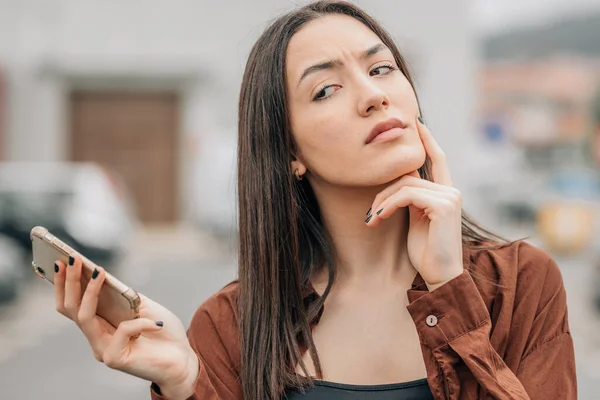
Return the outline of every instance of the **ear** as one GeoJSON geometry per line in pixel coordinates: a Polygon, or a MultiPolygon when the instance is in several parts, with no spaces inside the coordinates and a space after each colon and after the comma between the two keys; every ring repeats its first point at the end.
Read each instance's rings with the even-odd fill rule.
{"type": "Polygon", "coordinates": [[[305,165],[302,161],[295,157],[291,163],[291,171],[293,174],[297,170],[298,170],[298,174],[301,176],[305,174],[307,170],[306,166],[305,165]]]}

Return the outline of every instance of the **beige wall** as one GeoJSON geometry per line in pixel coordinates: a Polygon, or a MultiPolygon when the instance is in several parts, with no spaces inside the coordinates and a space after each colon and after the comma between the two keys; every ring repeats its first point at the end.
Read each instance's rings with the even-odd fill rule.
{"type": "MultiPolygon", "coordinates": [[[[190,215],[201,209],[220,206],[223,213],[234,212],[233,168],[218,170],[221,178],[212,177],[217,195],[203,197],[196,188],[208,172],[208,165],[195,158],[210,151],[205,146],[233,146],[235,137],[237,94],[246,57],[252,45],[268,21],[298,2],[271,0],[253,2],[238,0],[220,2],[191,0],[153,1],[66,1],[1,0],[3,29],[10,31],[0,41],[0,60],[10,72],[10,100],[6,157],[11,160],[62,160],[68,156],[66,95],[71,87],[85,85],[163,85],[175,88],[183,95],[182,144],[202,143],[202,149],[182,148],[181,207],[190,215]],[[201,135],[216,131],[231,138],[223,141],[201,135]]],[[[425,115],[434,133],[448,155],[457,186],[465,193],[469,191],[468,166],[462,156],[471,149],[476,59],[476,44],[469,26],[468,0],[404,1],[365,0],[358,3],[382,22],[397,40],[413,68],[425,115]]],[[[216,150],[229,155],[226,149],[216,150]]]]}

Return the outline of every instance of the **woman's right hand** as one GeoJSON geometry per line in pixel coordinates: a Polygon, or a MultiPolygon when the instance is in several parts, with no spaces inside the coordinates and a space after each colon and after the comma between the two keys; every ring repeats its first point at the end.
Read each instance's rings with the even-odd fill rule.
{"type": "Polygon", "coordinates": [[[54,278],[56,310],[75,322],[86,337],[93,351],[94,357],[109,367],[158,384],[164,396],[170,399],[185,399],[193,393],[194,387],[198,372],[198,359],[188,341],[184,325],[174,314],[159,304],[140,294],[141,302],[139,319],[122,322],[116,329],[104,319],[96,315],[99,293],[105,278],[105,271],[99,267],[97,277],[91,280],[83,294],[80,281],[83,261],[78,257],[74,257],[72,265],[67,266],[60,261],[55,262],[58,269],[54,278]],[[140,333],[139,339],[130,340],[140,333]]]}

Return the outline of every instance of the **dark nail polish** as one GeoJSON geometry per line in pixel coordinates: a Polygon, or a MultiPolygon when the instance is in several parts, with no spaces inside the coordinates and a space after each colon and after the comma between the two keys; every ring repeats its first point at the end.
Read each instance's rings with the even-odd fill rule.
{"type": "Polygon", "coordinates": [[[375,213],[378,215],[380,215],[383,210],[383,208],[379,210],[375,213]]]}
{"type": "Polygon", "coordinates": [[[54,266],[55,273],[58,273],[59,271],[59,267],[57,263],[55,263],[54,266]]]}
{"type": "Polygon", "coordinates": [[[68,265],[71,266],[75,265],[74,264],[74,260],[75,261],[73,256],[69,256],[69,261],[68,265]]]}
{"type": "Polygon", "coordinates": [[[368,216],[371,214],[372,208],[369,208],[369,209],[366,214],[368,216]]]}
{"type": "Polygon", "coordinates": [[[367,223],[371,220],[373,216],[371,214],[365,221],[365,223],[367,223]]]}
{"type": "Polygon", "coordinates": [[[418,116],[418,119],[421,124],[425,125],[425,124],[421,116],[418,116]]]}
{"type": "Polygon", "coordinates": [[[99,273],[100,272],[96,269],[98,268],[94,269],[93,273],[92,274],[92,279],[96,279],[99,273]]]}
{"type": "Polygon", "coordinates": [[[163,326],[163,322],[161,321],[157,321],[155,322],[157,326],[161,327],[163,326]]]}

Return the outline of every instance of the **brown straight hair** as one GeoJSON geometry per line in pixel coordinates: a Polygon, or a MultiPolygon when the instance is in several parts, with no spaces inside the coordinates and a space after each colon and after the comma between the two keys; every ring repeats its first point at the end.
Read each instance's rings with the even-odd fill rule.
{"type": "MultiPolygon", "coordinates": [[[[330,237],[323,225],[317,201],[308,180],[297,181],[291,169],[295,146],[290,126],[286,84],[286,50],[291,37],[308,22],[329,14],[348,15],[370,28],[392,52],[401,71],[414,86],[404,59],[388,33],[372,18],[354,4],[341,1],[317,1],[291,12],[274,21],[261,36],[251,50],[243,78],[239,100],[238,179],[239,236],[238,261],[239,293],[238,299],[241,348],[241,381],[244,398],[250,400],[279,399],[287,388],[312,386],[312,380],[294,373],[297,365],[309,376],[306,366],[301,359],[303,349],[309,350],[318,375],[322,380],[322,370],[312,337],[309,321],[313,319],[327,297],[335,278],[335,254],[330,237]],[[303,302],[302,291],[308,287],[310,275],[320,268],[327,268],[329,273],[328,287],[318,301],[309,306],[303,302]]],[[[463,247],[494,248],[507,244],[505,240],[479,226],[462,212],[463,247]]],[[[428,157],[419,171],[423,179],[432,180],[431,162],[428,157]]]]}

